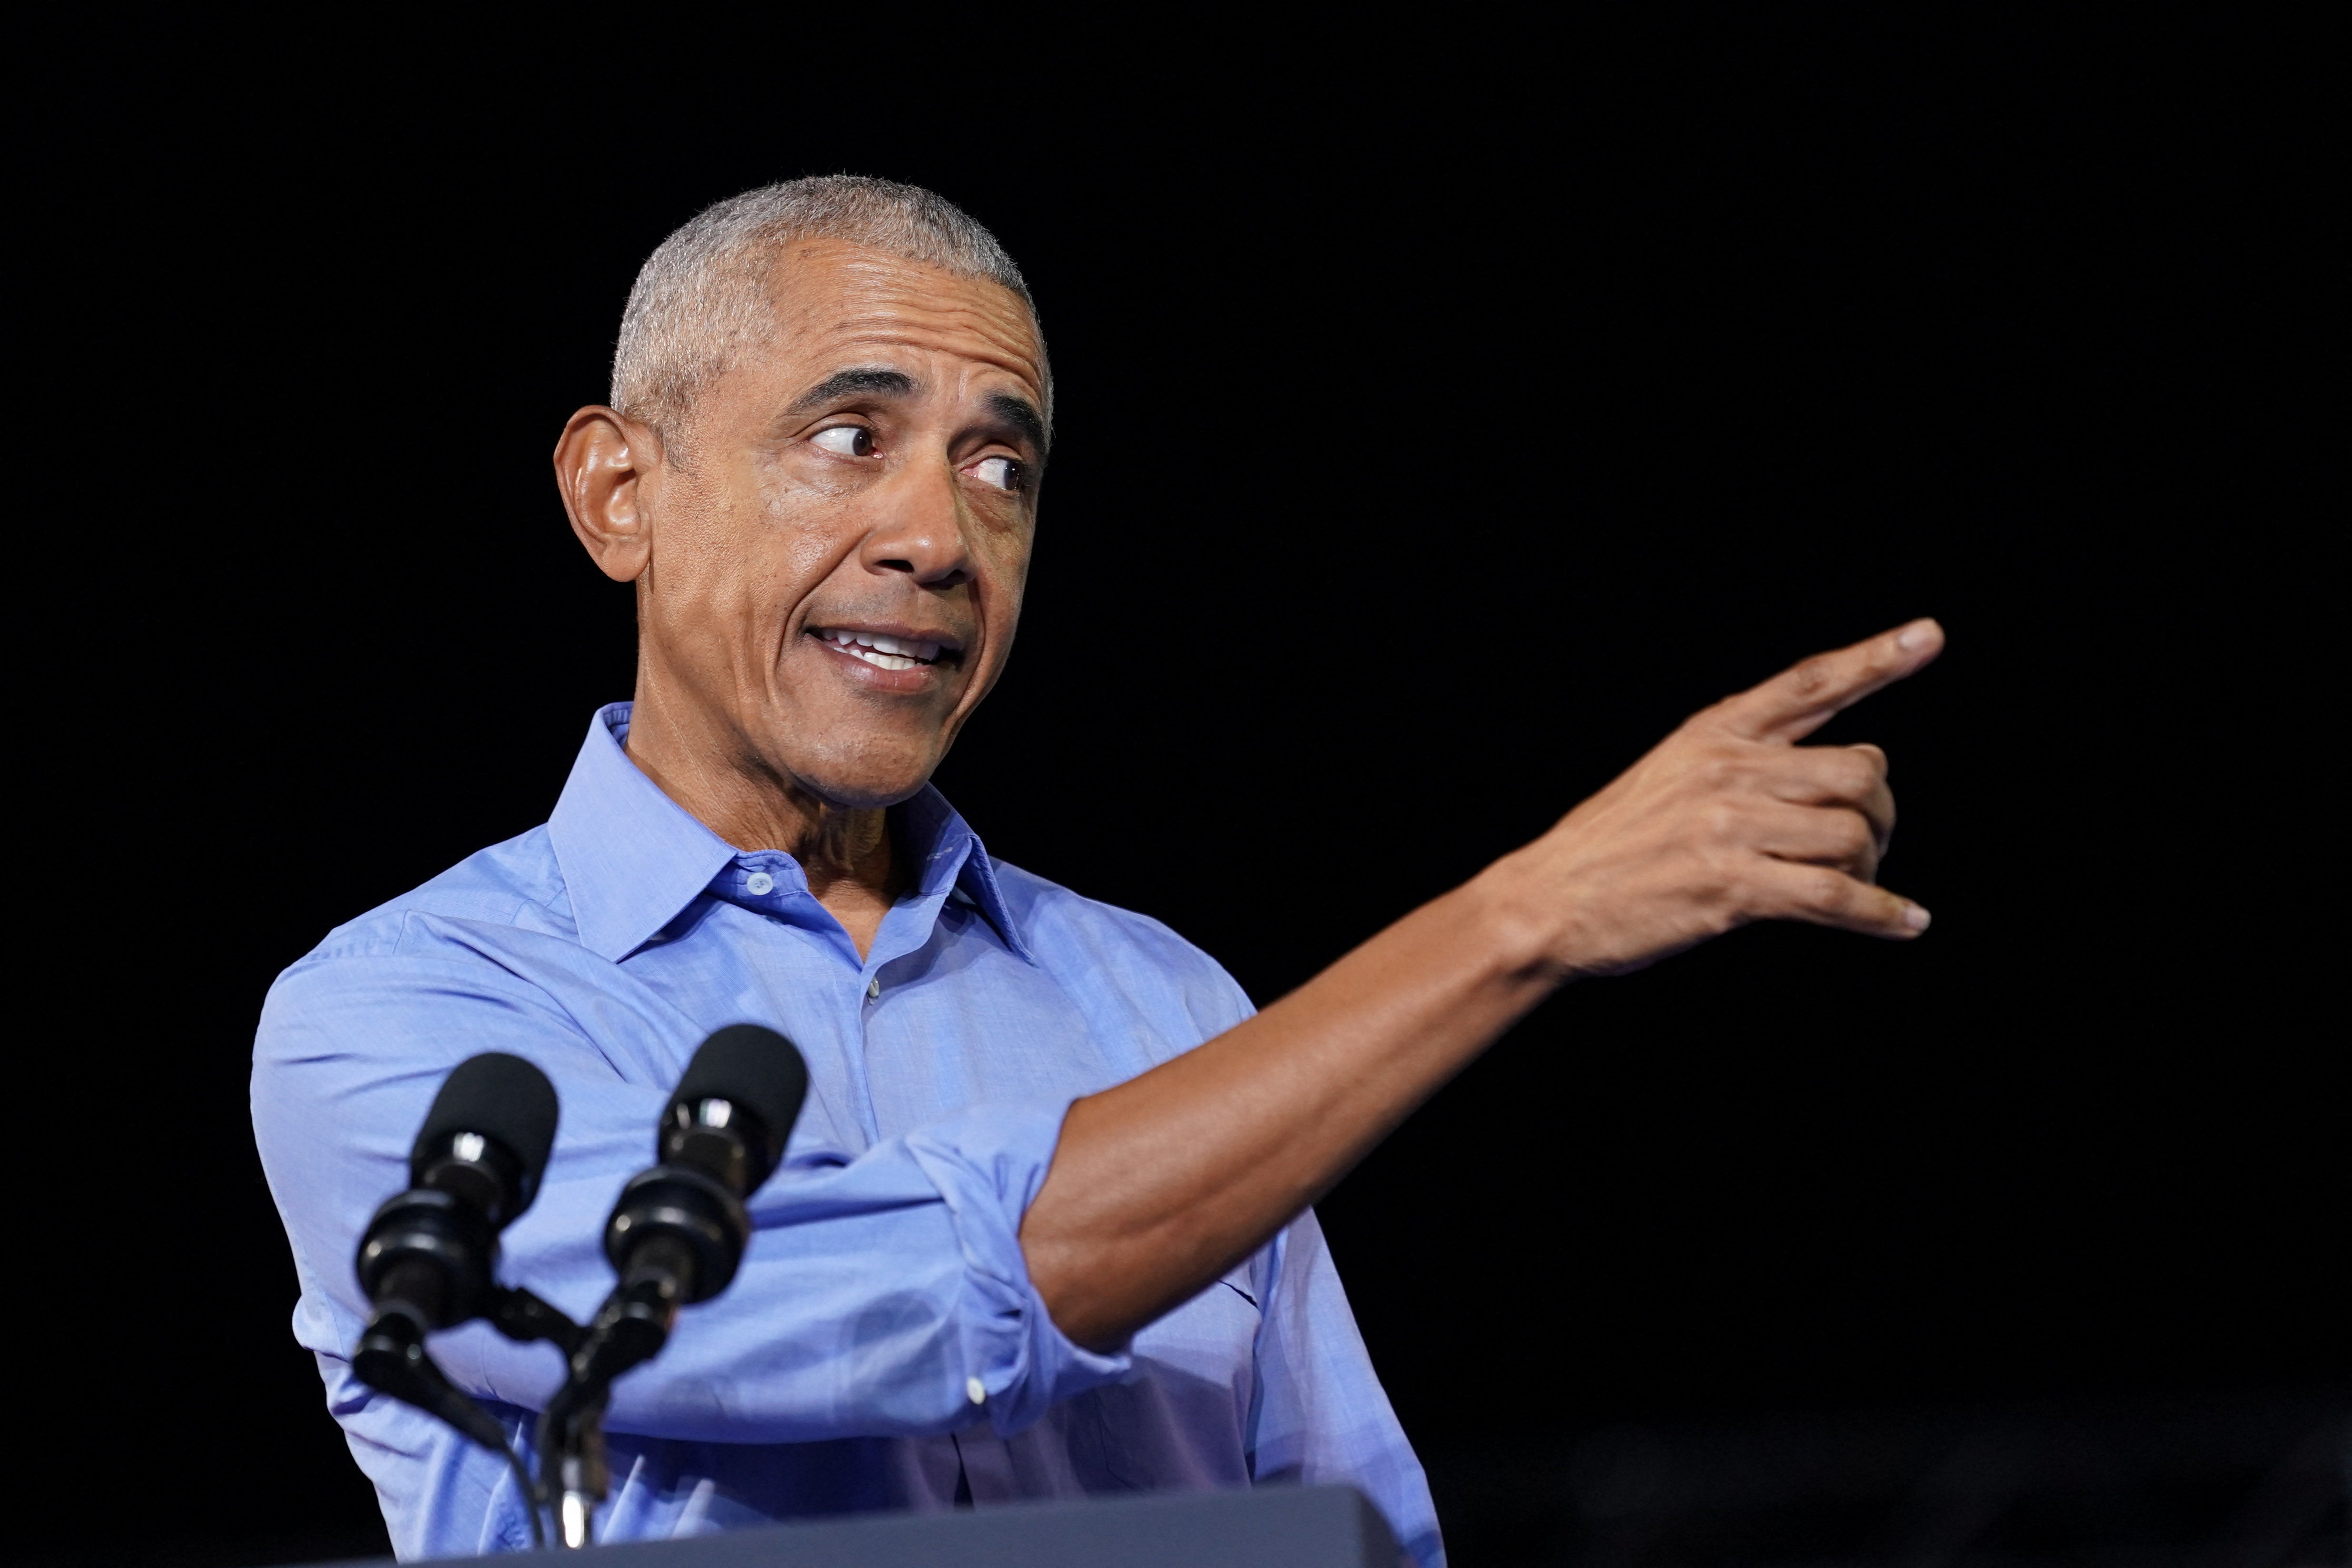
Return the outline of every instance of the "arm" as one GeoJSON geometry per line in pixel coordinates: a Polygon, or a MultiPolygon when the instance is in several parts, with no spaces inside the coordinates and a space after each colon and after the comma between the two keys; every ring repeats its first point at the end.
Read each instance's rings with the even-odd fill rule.
{"type": "MultiPolygon", "coordinates": [[[[613,1431],[740,1443],[940,1432],[991,1418],[1003,1430],[1026,1425],[1049,1404],[1117,1373],[1126,1363],[1069,1346],[1031,1294],[1013,1232],[1058,1137],[1061,1106],[977,1107],[856,1155],[796,1138],[791,1179],[770,1182],[749,1203],[754,1231],[740,1276],[725,1294],[692,1310],[694,1330],[617,1387],[608,1424],[613,1431]]],[[[653,1157],[651,1131],[674,1074],[661,1060],[684,1058],[701,1031],[653,996],[585,961],[573,992],[556,965],[568,942],[412,915],[398,942],[346,946],[295,966],[272,990],[257,1043],[252,1094],[256,1131],[266,1171],[292,1243],[304,1298],[297,1321],[301,1342],[321,1356],[333,1394],[367,1310],[352,1274],[352,1252],[374,1205],[405,1184],[405,1148],[442,1078],[462,1058],[493,1048],[531,1059],[556,1083],[562,1108],[555,1155],[538,1199],[502,1237],[501,1279],[530,1288],[581,1320],[614,1284],[599,1242],[615,1192],[653,1157]],[[593,1005],[634,1015],[614,1051],[642,1050],[644,1060],[608,1057],[578,1028],[569,1009],[593,1005]],[[537,983],[519,977],[516,948],[542,943],[537,983]]],[[[540,1409],[562,1378],[561,1357],[548,1345],[514,1345],[477,1322],[436,1339],[436,1356],[468,1393],[523,1409],[540,1409]]]]}
{"type": "Polygon", "coordinates": [[[1572,978],[1636,968],[1753,920],[1794,918],[1899,940],[1926,929],[1926,910],[1873,884],[1895,818],[1883,753],[1871,746],[1801,748],[1794,744],[1843,708],[1927,665],[1943,646],[1934,622],[1919,622],[1817,658],[1696,715],[1633,767],[1538,840],[1377,935],[1288,997],[1189,1054],[1071,1107],[1045,1181],[1020,1226],[1030,1277],[1058,1326],[1077,1344],[1108,1348],[1191,1296],[1313,1202],[1420,1103],[1551,992],[1572,978]]]}

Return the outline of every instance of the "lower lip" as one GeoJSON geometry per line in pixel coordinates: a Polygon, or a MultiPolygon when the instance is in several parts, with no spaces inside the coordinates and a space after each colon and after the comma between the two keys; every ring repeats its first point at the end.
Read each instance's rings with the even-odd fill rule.
{"type": "Polygon", "coordinates": [[[839,666],[843,668],[871,690],[910,693],[929,690],[948,668],[944,658],[929,665],[919,664],[906,669],[885,669],[845,650],[826,639],[811,637],[839,666]]]}

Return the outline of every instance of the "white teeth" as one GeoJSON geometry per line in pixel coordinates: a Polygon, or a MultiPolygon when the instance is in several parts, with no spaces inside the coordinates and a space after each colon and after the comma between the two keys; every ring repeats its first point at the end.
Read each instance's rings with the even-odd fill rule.
{"type": "Polygon", "coordinates": [[[823,639],[845,652],[882,668],[896,670],[912,669],[937,658],[941,646],[938,643],[911,641],[879,634],[829,628],[820,634],[823,639]]]}

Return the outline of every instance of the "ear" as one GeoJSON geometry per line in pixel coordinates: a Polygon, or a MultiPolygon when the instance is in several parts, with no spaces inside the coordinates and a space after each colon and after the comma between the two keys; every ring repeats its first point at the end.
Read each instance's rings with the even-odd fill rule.
{"type": "Polygon", "coordinates": [[[580,408],[567,423],[552,455],[559,488],[573,530],[602,572],[617,582],[633,582],[645,571],[650,556],[649,515],[643,483],[653,476],[662,458],[661,438],[652,427],[601,405],[580,408]]]}

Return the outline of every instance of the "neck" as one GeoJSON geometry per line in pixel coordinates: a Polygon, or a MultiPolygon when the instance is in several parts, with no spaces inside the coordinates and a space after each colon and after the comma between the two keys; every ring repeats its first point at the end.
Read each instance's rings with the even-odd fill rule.
{"type": "Polygon", "coordinates": [[[684,714],[641,681],[625,750],[632,762],[679,805],[727,843],[743,851],[781,850],[799,862],[814,896],[847,930],[862,957],[898,891],[898,871],[885,807],[845,807],[823,799],[761,757],[746,738],[700,714],[684,714]]]}

